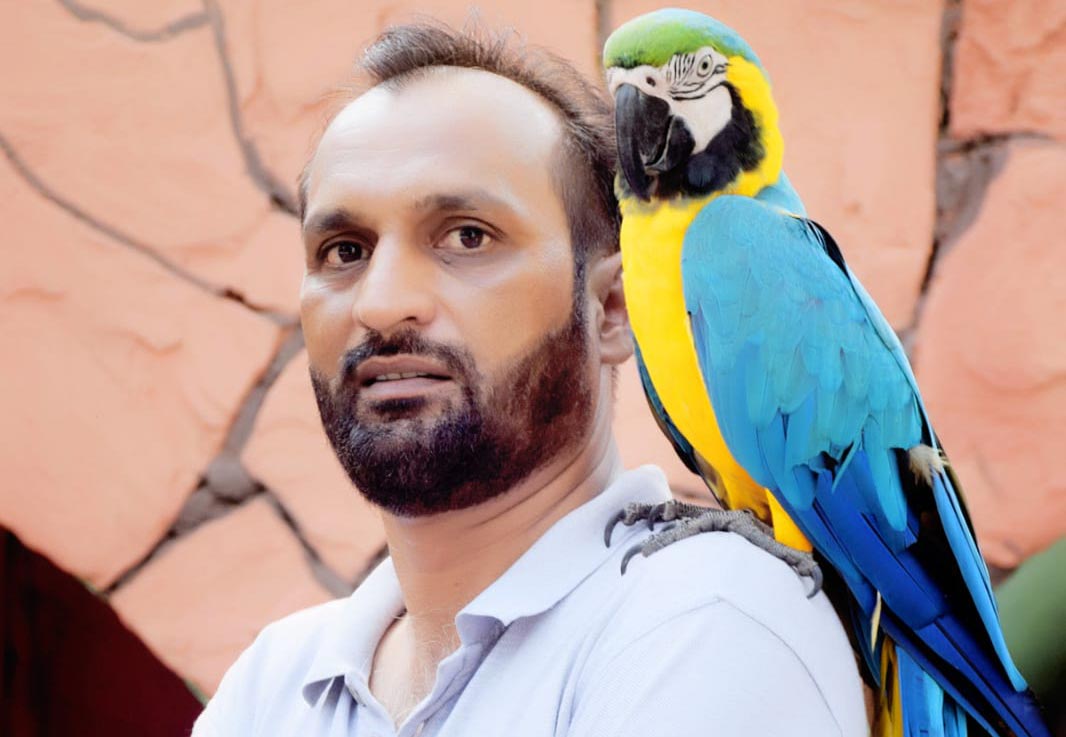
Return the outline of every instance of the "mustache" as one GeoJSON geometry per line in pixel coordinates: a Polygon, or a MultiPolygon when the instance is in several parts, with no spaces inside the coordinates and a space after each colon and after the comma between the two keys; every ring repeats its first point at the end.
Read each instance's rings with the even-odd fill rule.
{"type": "Polygon", "coordinates": [[[473,359],[467,350],[429,340],[414,330],[403,331],[386,337],[380,332],[371,330],[360,344],[346,353],[341,360],[341,385],[352,385],[355,374],[361,364],[374,357],[386,357],[400,354],[421,356],[433,359],[447,367],[454,377],[468,383],[472,374],[473,359]]]}

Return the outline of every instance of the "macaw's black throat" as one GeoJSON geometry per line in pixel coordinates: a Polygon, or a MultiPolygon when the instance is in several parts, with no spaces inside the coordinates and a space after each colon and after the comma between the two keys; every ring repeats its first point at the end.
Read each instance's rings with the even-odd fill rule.
{"type": "Polygon", "coordinates": [[[653,195],[659,199],[669,199],[680,195],[693,197],[704,196],[724,189],[742,172],[756,169],[765,154],[753,115],[743,104],[735,89],[726,82],[732,101],[732,118],[703,151],[693,153],[695,143],[691,132],[682,118],[671,115],[666,101],[646,94],[632,85],[621,85],[615,95],[617,137],[622,189],[646,201],[653,195]]]}

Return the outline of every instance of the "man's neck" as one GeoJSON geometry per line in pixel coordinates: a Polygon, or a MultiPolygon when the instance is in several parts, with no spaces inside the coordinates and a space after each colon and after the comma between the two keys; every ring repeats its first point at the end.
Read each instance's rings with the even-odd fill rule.
{"type": "Polygon", "coordinates": [[[609,417],[596,417],[591,434],[581,447],[543,467],[501,496],[472,508],[423,518],[404,518],[384,514],[384,524],[390,552],[403,593],[407,612],[404,618],[421,659],[439,660],[458,645],[454,622],[457,613],[505,572],[519,558],[558,520],[602,492],[623,468],[610,431],[609,417]]]}

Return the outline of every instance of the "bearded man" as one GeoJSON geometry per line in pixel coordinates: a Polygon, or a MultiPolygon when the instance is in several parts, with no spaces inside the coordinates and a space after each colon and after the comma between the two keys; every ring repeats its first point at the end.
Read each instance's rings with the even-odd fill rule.
{"type": "Polygon", "coordinates": [[[196,726],[195,737],[243,735],[510,735],[850,735],[866,733],[860,683],[846,637],[824,594],[808,600],[804,584],[788,567],[731,533],[717,533],[686,540],[618,572],[624,552],[649,534],[646,528],[619,528],[610,547],[602,539],[608,520],[628,502],[664,502],[670,493],[658,468],[623,471],[611,431],[613,376],[632,351],[621,285],[609,106],[569,65],[542,53],[427,24],[390,29],[369,48],[361,64],[369,89],[341,109],[324,132],[301,183],[301,211],[306,258],[301,313],[315,391],[327,436],[356,487],[380,509],[391,554],[349,598],[301,611],[267,627],[230,670],[196,726]]]}

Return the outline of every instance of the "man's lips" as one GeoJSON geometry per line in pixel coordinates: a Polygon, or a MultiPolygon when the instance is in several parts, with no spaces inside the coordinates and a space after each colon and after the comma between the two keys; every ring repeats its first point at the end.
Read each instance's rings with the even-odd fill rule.
{"type": "Polygon", "coordinates": [[[419,396],[449,384],[453,379],[451,373],[446,367],[437,362],[423,357],[410,355],[398,355],[394,356],[369,358],[358,366],[355,377],[361,396],[377,400],[394,399],[419,396]]]}

